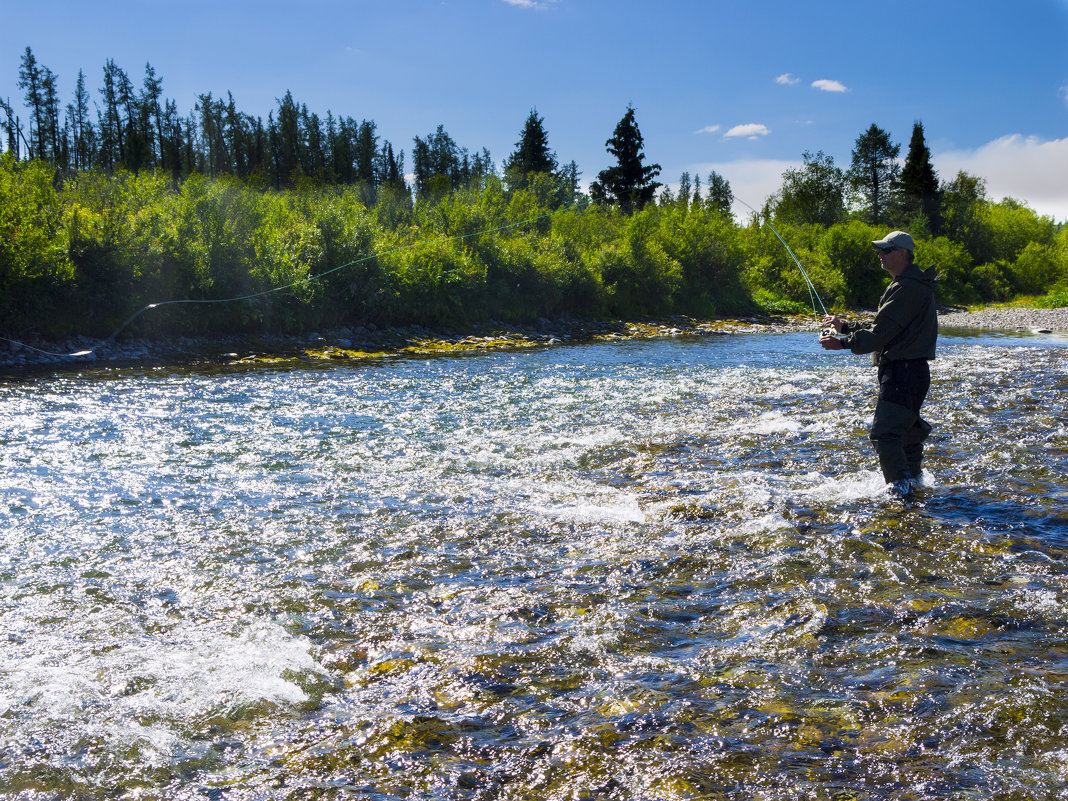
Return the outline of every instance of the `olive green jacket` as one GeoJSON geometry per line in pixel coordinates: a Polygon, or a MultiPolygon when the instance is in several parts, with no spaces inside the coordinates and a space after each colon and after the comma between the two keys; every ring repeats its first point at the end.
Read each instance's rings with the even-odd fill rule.
{"type": "Polygon", "coordinates": [[[890,283],[882,295],[874,321],[867,324],[848,322],[843,325],[843,345],[856,354],[871,353],[874,365],[905,359],[934,359],[937,338],[937,317],[934,288],[935,280],[934,268],[923,271],[914,265],[910,265],[890,283]]]}

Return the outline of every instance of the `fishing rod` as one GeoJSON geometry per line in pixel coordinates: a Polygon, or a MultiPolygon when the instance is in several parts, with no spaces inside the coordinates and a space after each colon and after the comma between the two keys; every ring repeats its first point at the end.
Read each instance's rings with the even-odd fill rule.
{"type": "MultiPolygon", "coordinates": [[[[192,298],[163,301],[148,304],[133,313],[109,335],[100,341],[96,348],[67,353],[52,351],[36,347],[20,341],[0,336],[0,341],[7,342],[45,355],[67,358],[80,358],[93,355],[96,349],[113,340],[135,320],[147,311],[171,305],[186,304],[218,304],[238,302],[262,297],[316,281],[341,270],[373,259],[402,252],[414,248],[422,243],[414,242],[407,245],[372,253],[324,271],[315,275],[299,279],[288,284],[249,294],[224,299],[196,299],[192,298]]],[[[567,211],[576,210],[588,206],[592,201],[585,200],[514,223],[510,223],[482,230],[472,233],[445,237],[443,241],[460,240],[476,237],[526,225],[567,211]]]]}
{"type": "MultiPolygon", "coordinates": [[[[763,222],[768,226],[789,254],[803,276],[810,294],[810,303],[812,307],[814,316],[819,317],[816,307],[817,302],[825,317],[831,316],[825,307],[816,290],[814,285],[805,269],[796,255],[776,228],[766,217],[763,222]]],[[[734,199],[752,211],[757,219],[760,220],[760,213],[742,199],[735,197],[734,199]]]]}

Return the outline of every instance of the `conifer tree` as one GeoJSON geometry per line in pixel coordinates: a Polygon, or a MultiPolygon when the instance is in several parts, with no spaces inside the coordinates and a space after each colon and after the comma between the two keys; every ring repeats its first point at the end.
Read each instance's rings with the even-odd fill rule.
{"type": "Polygon", "coordinates": [[[865,215],[870,223],[878,225],[887,222],[895,191],[899,173],[898,158],[900,146],[892,142],[888,133],[874,124],[857,139],[852,155],[852,163],[848,176],[855,190],[861,198],[866,210],[865,215]]]}
{"type": "Polygon", "coordinates": [[[376,124],[372,121],[365,120],[360,123],[357,136],[355,152],[356,174],[356,180],[371,186],[375,185],[375,173],[374,164],[377,151],[377,141],[376,124]]]}
{"type": "Polygon", "coordinates": [[[7,152],[13,155],[16,160],[20,157],[20,145],[19,138],[21,133],[17,116],[9,99],[0,99],[0,111],[3,111],[6,117],[4,125],[5,137],[5,148],[7,152]]]}
{"type": "Polygon", "coordinates": [[[163,132],[162,109],[160,103],[162,96],[162,79],[158,76],[150,63],[146,63],[143,88],[138,100],[140,111],[141,134],[147,145],[149,162],[154,166],[163,166],[163,132]]]}
{"type": "Polygon", "coordinates": [[[733,194],[728,181],[714,170],[708,177],[708,192],[705,204],[728,216],[732,215],[733,194]]]}
{"type": "Polygon", "coordinates": [[[910,221],[921,215],[925,217],[931,233],[937,234],[941,227],[939,181],[930,159],[930,152],[925,142],[923,124],[917,121],[914,125],[908,153],[901,175],[901,186],[900,199],[903,217],[910,221]]]}
{"type": "Polygon", "coordinates": [[[31,115],[29,145],[29,158],[47,158],[47,128],[42,70],[38,65],[31,48],[27,46],[22,58],[17,86],[25,92],[24,98],[31,115]]]}
{"type": "Polygon", "coordinates": [[[92,124],[89,118],[89,106],[90,98],[85,86],[85,76],[83,71],[79,70],[73,103],[69,104],[67,108],[67,123],[72,137],[71,146],[71,165],[75,170],[86,169],[94,166],[93,152],[94,146],[94,133],[92,124]]]}
{"type": "Polygon", "coordinates": [[[415,136],[413,149],[414,173],[416,194],[421,198],[430,198],[439,199],[449,192],[462,186],[464,180],[462,160],[463,153],[456,143],[446,131],[443,125],[439,125],[434,133],[423,139],[415,136]]]}
{"type": "Polygon", "coordinates": [[[684,170],[680,177],[679,193],[677,200],[678,205],[684,209],[689,208],[693,186],[690,173],[684,170]]]}
{"type": "Polygon", "coordinates": [[[626,113],[614,130],[613,136],[606,141],[606,150],[617,159],[617,164],[600,172],[590,188],[593,199],[601,203],[613,201],[627,214],[640,209],[653,200],[656,190],[661,184],[653,180],[661,172],[660,164],[645,165],[643,138],[636,122],[634,108],[628,105],[626,113]]]}
{"type": "Polygon", "coordinates": [[[524,125],[520,140],[516,144],[516,149],[504,163],[504,178],[509,190],[514,191],[525,187],[531,174],[538,173],[555,174],[558,167],[556,156],[549,148],[548,138],[543,119],[532,108],[524,125]]]}

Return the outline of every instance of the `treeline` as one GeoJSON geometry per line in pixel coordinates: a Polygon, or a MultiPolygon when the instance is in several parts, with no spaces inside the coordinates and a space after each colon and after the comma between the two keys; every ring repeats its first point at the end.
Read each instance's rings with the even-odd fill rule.
{"type": "Polygon", "coordinates": [[[201,96],[194,112],[181,118],[151,66],[139,92],[113,63],[106,65],[95,122],[81,74],[65,116],[60,117],[55,76],[26,51],[19,76],[30,118],[25,126],[6,99],[6,152],[0,156],[0,336],[60,338],[74,334],[104,336],[144,305],[168,300],[243,301],[169,306],[138,317],[130,331],[150,335],[312,330],[325,327],[413,324],[453,328],[483,321],[526,322],[542,317],[637,318],[687,314],[703,317],[759,311],[812,312],[804,278],[765,222],[770,222],[792,244],[828,307],[872,305],[887,280],[869,244],[892,227],[910,230],[917,240],[917,262],[938,268],[942,303],[974,303],[1030,294],[1062,306],[1068,301],[1068,231],[1013,200],[989,200],[982,179],[962,173],[947,181],[938,180],[918,122],[903,163],[897,145],[875,124],[858,137],[849,168],[839,168],[828,155],[806,153],[754,220],[736,221],[730,184],[720,175],[682,176],[675,191],[656,182],[661,167],[647,162],[634,108],[629,108],[605,143],[608,163],[582,195],[576,163],[560,164],[537,111],[529,113],[514,150],[498,168],[487,151],[462,149],[443,128],[413,140],[411,184],[405,181],[404,152],[379,139],[373,122],[314,115],[287,93],[265,122],[238,112],[233,101],[201,96]]]}

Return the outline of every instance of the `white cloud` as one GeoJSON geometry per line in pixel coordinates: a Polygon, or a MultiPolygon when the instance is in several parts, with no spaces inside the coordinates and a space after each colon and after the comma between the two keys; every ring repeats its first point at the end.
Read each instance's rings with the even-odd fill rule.
{"type": "Polygon", "coordinates": [[[703,163],[692,168],[692,173],[701,175],[703,181],[710,172],[715,171],[728,181],[735,200],[733,211],[739,222],[749,219],[753,213],[745,204],[757,210],[761,209],[765,201],[781,187],[783,173],[788,169],[798,169],[802,163],[780,160],[762,159],[717,163],[703,163]]]}
{"type": "Polygon", "coordinates": [[[706,126],[695,132],[698,134],[708,134],[717,132],[721,129],[721,125],[715,124],[706,126]]]}
{"type": "Polygon", "coordinates": [[[750,123],[748,124],[738,125],[731,128],[724,134],[725,138],[746,137],[753,139],[770,134],[770,130],[767,126],[757,123],[750,123]]]}
{"type": "Polygon", "coordinates": [[[559,0],[502,0],[506,3],[515,6],[524,8],[543,9],[547,8],[559,0]]]}
{"type": "Polygon", "coordinates": [[[813,82],[811,86],[821,91],[837,93],[844,93],[848,91],[847,87],[840,82],[835,80],[821,79],[813,82]]]}
{"type": "Polygon", "coordinates": [[[1066,106],[1068,106],[1068,82],[1060,88],[1060,94],[1065,101],[1066,106]]]}
{"type": "Polygon", "coordinates": [[[790,86],[797,85],[801,80],[789,73],[784,73],[775,79],[777,84],[790,86]]]}
{"type": "Polygon", "coordinates": [[[986,179],[987,193],[996,202],[1008,196],[1020,201],[1040,214],[1049,216],[1059,222],[1068,220],[1068,181],[1064,180],[1068,172],[1068,138],[1044,141],[1038,138],[1012,134],[993,141],[974,150],[954,150],[932,155],[932,161],[942,181],[950,181],[961,171],[986,179]]]}

